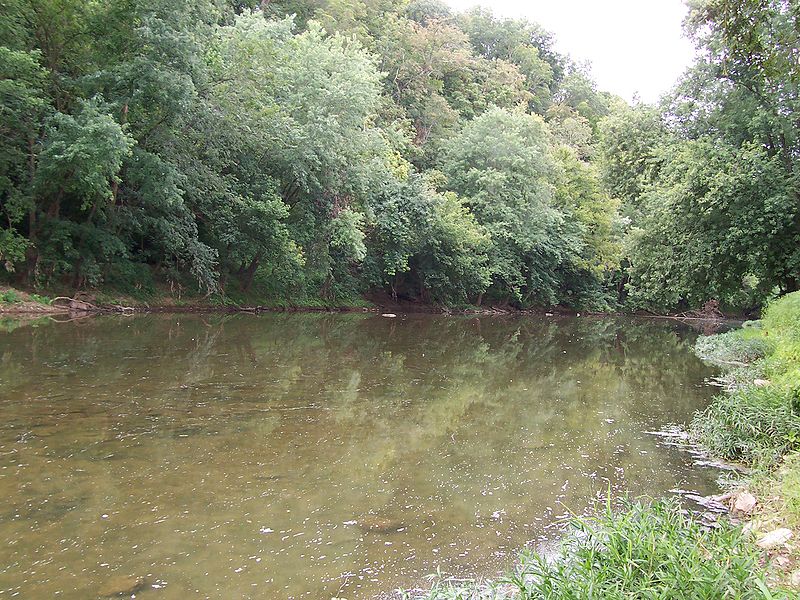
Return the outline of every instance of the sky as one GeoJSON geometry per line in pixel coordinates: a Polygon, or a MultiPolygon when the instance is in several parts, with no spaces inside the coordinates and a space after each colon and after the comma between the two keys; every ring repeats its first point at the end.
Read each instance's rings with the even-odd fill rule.
{"type": "Polygon", "coordinates": [[[681,24],[688,10],[682,0],[445,0],[455,9],[461,11],[478,4],[492,9],[496,15],[504,17],[524,17],[541,25],[555,35],[557,50],[580,62],[587,60],[591,63],[591,70],[600,90],[609,91],[631,101],[636,93],[644,102],[655,102],[659,96],[669,90],[692,61],[694,54],[692,43],[683,36],[681,24]]]}

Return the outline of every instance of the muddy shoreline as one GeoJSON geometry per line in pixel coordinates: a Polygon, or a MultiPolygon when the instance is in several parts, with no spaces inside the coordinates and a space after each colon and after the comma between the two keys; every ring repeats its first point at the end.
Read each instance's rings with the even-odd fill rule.
{"type": "Polygon", "coordinates": [[[123,314],[172,313],[176,314],[293,313],[369,313],[389,315],[437,314],[442,315],[511,316],[524,315],[555,317],[631,317],[674,320],[685,322],[708,323],[728,323],[742,320],[741,315],[726,315],[718,312],[707,314],[701,311],[674,314],[643,311],[581,311],[561,306],[542,308],[519,309],[505,304],[480,307],[453,308],[440,305],[401,301],[397,302],[385,297],[365,298],[371,305],[309,305],[211,304],[202,299],[177,303],[169,301],[151,304],[126,298],[116,298],[99,302],[93,294],[80,292],[73,297],[59,295],[46,303],[41,301],[41,297],[17,289],[0,287],[0,292],[12,293],[16,299],[11,302],[0,302],[0,317],[70,314],[74,316],[106,314],[123,314]]]}
{"type": "Polygon", "coordinates": [[[579,316],[600,318],[617,317],[631,317],[692,322],[726,323],[742,321],[742,316],[709,317],[651,313],[639,311],[633,312],[610,312],[578,311],[567,309],[519,309],[494,307],[469,309],[453,309],[436,305],[404,306],[375,306],[371,307],[349,306],[278,306],[215,306],[199,304],[183,305],[140,305],[130,306],[104,305],[76,308],[68,306],[57,306],[27,302],[0,306],[0,316],[26,316],[68,314],[89,316],[107,314],[211,314],[215,313],[224,314],[247,313],[251,314],[268,313],[365,313],[403,315],[425,314],[446,315],[505,316],[524,316],[570,317],[579,316]]]}

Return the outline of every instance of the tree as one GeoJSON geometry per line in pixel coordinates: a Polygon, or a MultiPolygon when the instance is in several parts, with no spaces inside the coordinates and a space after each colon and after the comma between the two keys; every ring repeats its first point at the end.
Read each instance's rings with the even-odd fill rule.
{"type": "Polygon", "coordinates": [[[555,178],[556,166],[549,148],[547,127],[541,118],[523,113],[494,108],[467,124],[462,133],[450,140],[444,166],[449,188],[464,198],[467,205],[491,236],[490,265],[493,293],[522,304],[557,301],[557,284],[554,271],[564,258],[564,241],[558,233],[564,217],[552,205],[555,189],[551,182],[555,178]]]}
{"type": "Polygon", "coordinates": [[[435,192],[431,182],[416,174],[404,179],[399,179],[374,196],[372,207],[374,222],[370,229],[369,246],[371,252],[367,262],[367,270],[375,285],[387,287],[394,298],[402,297],[407,299],[462,304],[475,300],[489,286],[488,251],[491,243],[488,234],[458,197],[450,192],[443,194],[435,192]]]}
{"type": "Polygon", "coordinates": [[[437,1],[342,0],[198,0],[189,4],[164,0],[8,0],[0,26],[0,260],[5,275],[36,285],[109,286],[129,294],[148,294],[160,283],[179,294],[187,287],[208,294],[259,294],[274,298],[348,302],[374,285],[417,300],[453,303],[481,301],[483,293],[518,304],[590,301],[612,253],[614,203],[598,189],[594,168],[595,124],[607,98],[596,91],[589,77],[553,50],[553,37],[532,22],[496,18],[481,9],[459,16],[437,1]]]}
{"type": "MultiPolygon", "coordinates": [[[[567,146],[562,146],[555,151],[560,167],[559,184],[556,193],[556,206],[565,214],[565,228],[572,228],[580,243],[573,243],[577,251],[573,258],[572,265],[578,276],[572,275],[573,287],[579,281],[584,282],[587,288],[600,285],[607,276],[618,267],[621,256],[621,238],[623,231],[623,222],[618,212],[619,201],[611,197],[604,188],[596,165],[583,161],[575,150],[567,146]]],[[[603,295],[596,288],[595,296],[603,295]]]]}
{"type": "Polygon", "coordinates": [[[37,218],[33,188],[42,123],[48,113],[48,98],[45,89],[47,73],[39,64],[40,56],[37,52],[13,50],[0,46],[0,213],[4,221],[0,229],[0,261],[7,272],[13,272],[25,259],[36,236],[37,218]]]}
{"type": "Polygon", "coordinates": [[[630,219],[637,221],[641,213],[640,202],[643,194],[658,178],[664,161],[661,149],[670,144],[671,139],[658,111],[653,106],[639,105],[634,107],[622,106],[615,110],[599,123],[599,163],[604,184],[611,195],[621,201],[623,214],[630,219]]]}
{"type": "Polygon", "coordinates": [[[779,157],[771,157],[763,147],[752,144],[737,148],[707,137],[676,145],[672,148],[661,181],[645,195],[646,216],[639,222],[632,241],[630,291],[632,301],[641,306],[656,307],[698,306],[710,298],[716,298],[731,306],[745,306],[765,297],[777,282],[785,290],[794,284],[787,277],[787,264],[795,273],[799,262],[798,238],[794,225],[797,209],[794,197],[794,180],[787,177],[779,157]]]}

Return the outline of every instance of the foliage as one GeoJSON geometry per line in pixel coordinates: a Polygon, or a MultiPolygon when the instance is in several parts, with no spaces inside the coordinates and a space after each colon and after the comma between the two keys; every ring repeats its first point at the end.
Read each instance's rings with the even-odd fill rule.
{"type": "Polygon", "coordinates": [[[500,295],[507,295],[522,304],[535,297],[546,304],[555,301],[557,284],[553,274],[562,258],[561,240],[557,233],[564,217],[551,205],[554,191],[551,181],[555,174],[555,164],[547,144],[547,130],[543,119],[519,112],[511,112],[495,108],[469,123],[459,135],[450,142],[444,169],[448,177],[448,186],[464,198],[480,224],[484,226],[492,237],[490,260],[493,291],[500,295]]]}
{"type": "Polygon", "coordinates": [[[637,220],[642,216],[641,197],[658,176],[663,162],[660,149],[669,142],[669,134],[657,110],[653,107],[641,105],[631,107],[625,106],[620,107],[599,123],[599,163],[602,170],[603,181],[609,194],[622,201],[623,213],[628,219],[637,220]]]}
{"type": "Polygon", "coordinates": [[[17,303],[22,302],[22,299],[16,291],[11,289],[3,291],[0,295],[0,302],[8,304],[13,304],[17,303]]]}
{"type": "Polygon", "coordinates": [[[374,287],[413,301],[459,303],[488,301],[523,306],[560,304],[608,310],[620,301],[632,308],[689,308],[714,298],[731,308],[752,309],[800,284],[797,105],[798,101],[797,32],[788,3],[778,1],[696,0],[686,26],[704,52],[660,106],[629,105],[597,89],[587,68],[556,51],[553,36],[534,22],[499,18],[483,7],[457,14],[438,0],[291,0],[226,2],[31,0],[7,3],[0,28],[0,261],[7,278],[30,286],[109,287],[139,294],[164,281],[180,296],[186,288],[210,295],[252,291],[255,284],[272,298],[351,302],[374,287]]]}
{"type": "Polygon", "coordinates": [[[30,301],[42,304],[49,305],[51,304],[53,299],[43,295],[35,294],[29,294],[30,301]]]}
{"type": "Polygon", "coordinates": [[[403,182],[399,182],[374,197],[372,208],[375,220],[370,236],[370,246],[374,251],[368,258],[366,267],[374,283],[388,285],[393,297],[412,299],[421,296],[427,300],[450,304],[466,304],[485,291],[489,283],[488,254],[490,238],[458,196],[451,192],[441,194],[432,189],[431,183],[418,176],[414,176],[403,182]]]}
{"type": "MultiPolygon", "coordinates": [[[[195,285],[209,293],[247,293],[255,285],[274,297],[352,301],[372,285],[414,300],[451,303],[477,302],[493,280],[492,296],[501,301],[581,303],[600,289],[596,282],[613,254],[607,235],[615,206],[598,207],[603,198],[589,166],[594,119],[606,102],[583,72],[553,50],[553,38],[534,23],[499,19],[481,9],[459,16],[437,2],[393,3],[310,1],[223,3],[205,0],[188,5],[152,0],[125,3],[34,0],[10,4],[2,32],[3,141],[0,145],[0,189],[4,225],[0,232],[0,257],[7,272],[30,285],[112,286],[133,295],[152,289],[155,281],[166,281],[177,294],[195,285]],[[433,168],[455,158],[455,138],[465,143],[500,114],[519,114],[537,141],[524,172],[517,174],[514,161],[504,164],[505,176],[522,183],[534,168],[542,198],[531,197],[514,224],[498,221],[483,182],[445,182],[433,168]],[[552,158],[560,143],[576,151],[557,193],[547,180],[559,171],[552,158]],[[561,108],[553,119],[553,137],[542,120],[523,116],[526,110],[545,114],[557,98],[561,108]],[[518,237],[521,252],[510,252],[518,237]],[[90,34],[102,26],[104,37],[90,34]]],[[[524,135],[508,143],[528,143],[524,135]]]]}
{"type": "Polygon", "coordinates": [[[622,213],[631,220],[622,267],[622,282],[630,307],[656,309],[698,307],[711,298],[729,307],[752,311],[777,294],[795,291],[800,285],[800,206],[797,181],[800,150],[797,123],[800,75],[794,55],[798,42],[796,3],[777,0],[736,2],[729,0],[695,0],[685,24],[701,51],[698,59],[659,106],[615,106],[610,116],[600,123],[600,161],[608,191],[622,200],[622,213]]]}
{"type": "Polygon", "coordinates": [[[737,148],[706,138],[671,146],[661,179],[642,198],[646,213],[637,226],[631,252],[631,301],[641,306],[700,306],[707,298],[715,298],[730,306],[747,306],[747,287],[752,296],[765,298],[787,265],[795,261],[795,214],[797,210],[792,181],[787,178],[778,158],[769,156],[763,148],[748,144],[737,148]]]}
{"type": "Polygon", "coordinates": [[[474,585],[438,583],[428,593],[405,596],[416,600],[485,599],[503,599],[654,598],[680,597],[696,599],[709,598],[789,598],[783,592],[769,589],[758,551],[744,539],[740,529],[722,523],[719,528],[708,529],[686,514],[674,500],[649,503],[625,501],[621,510],[615,511],[609,502],[596,517],[574,517],[571,522],[572,529],[563,542],[560,552],[553,558],[534,553],[524,554],[513,572],[495,584],[474,585]]]}
{"type": "Polygon", "coordinates": [[[479,223],[486,228],[492,239],[489,255],[491,286],[488,293],[499,298],[507,297],[522,305],[563,303],[587,305],[587,298],[576,299],[617,260],[614,236],[616,205],[600,188],[597,173],[569,148],[554,149],[549,129],[541,117],[495,107],[469,123],[449,144],[443,169],[448,177],[448,186],[462,196],[479,223]]]}
{"type": "Polygon", "coordinates": [[[15,265],[24,261],[26,251],[30,245],[30,241],[13,229],[0,229],[0,260],[6,271],[13,273],[15,270],[15,265]]]}

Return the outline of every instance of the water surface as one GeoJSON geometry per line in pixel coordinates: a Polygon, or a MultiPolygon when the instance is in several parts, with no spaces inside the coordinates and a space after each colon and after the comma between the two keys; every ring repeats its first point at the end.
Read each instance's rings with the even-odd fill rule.
{"type": "Polygon", "coordinates": [[[712,492],[716,473],[693,465],[686,454],[662,445],[648,431],[684,422],[714,394],[704,380],[712,373],[690,351],[695,335],[675,323],[604,319],[492,318],[413,316],[389,319],[371,315],[161,315],[98,318],[69,323],[21,327],[0,337],[0,598],[95,598],[140,577],[137,599],[345,597],[354,600],[418,584],[438,567],[452,575],[493,574],[511,562],[519,549],[558,535],[557,520],[568,510],[581,512],[608,489],[659,496],[675,488],[712,492]]]}

